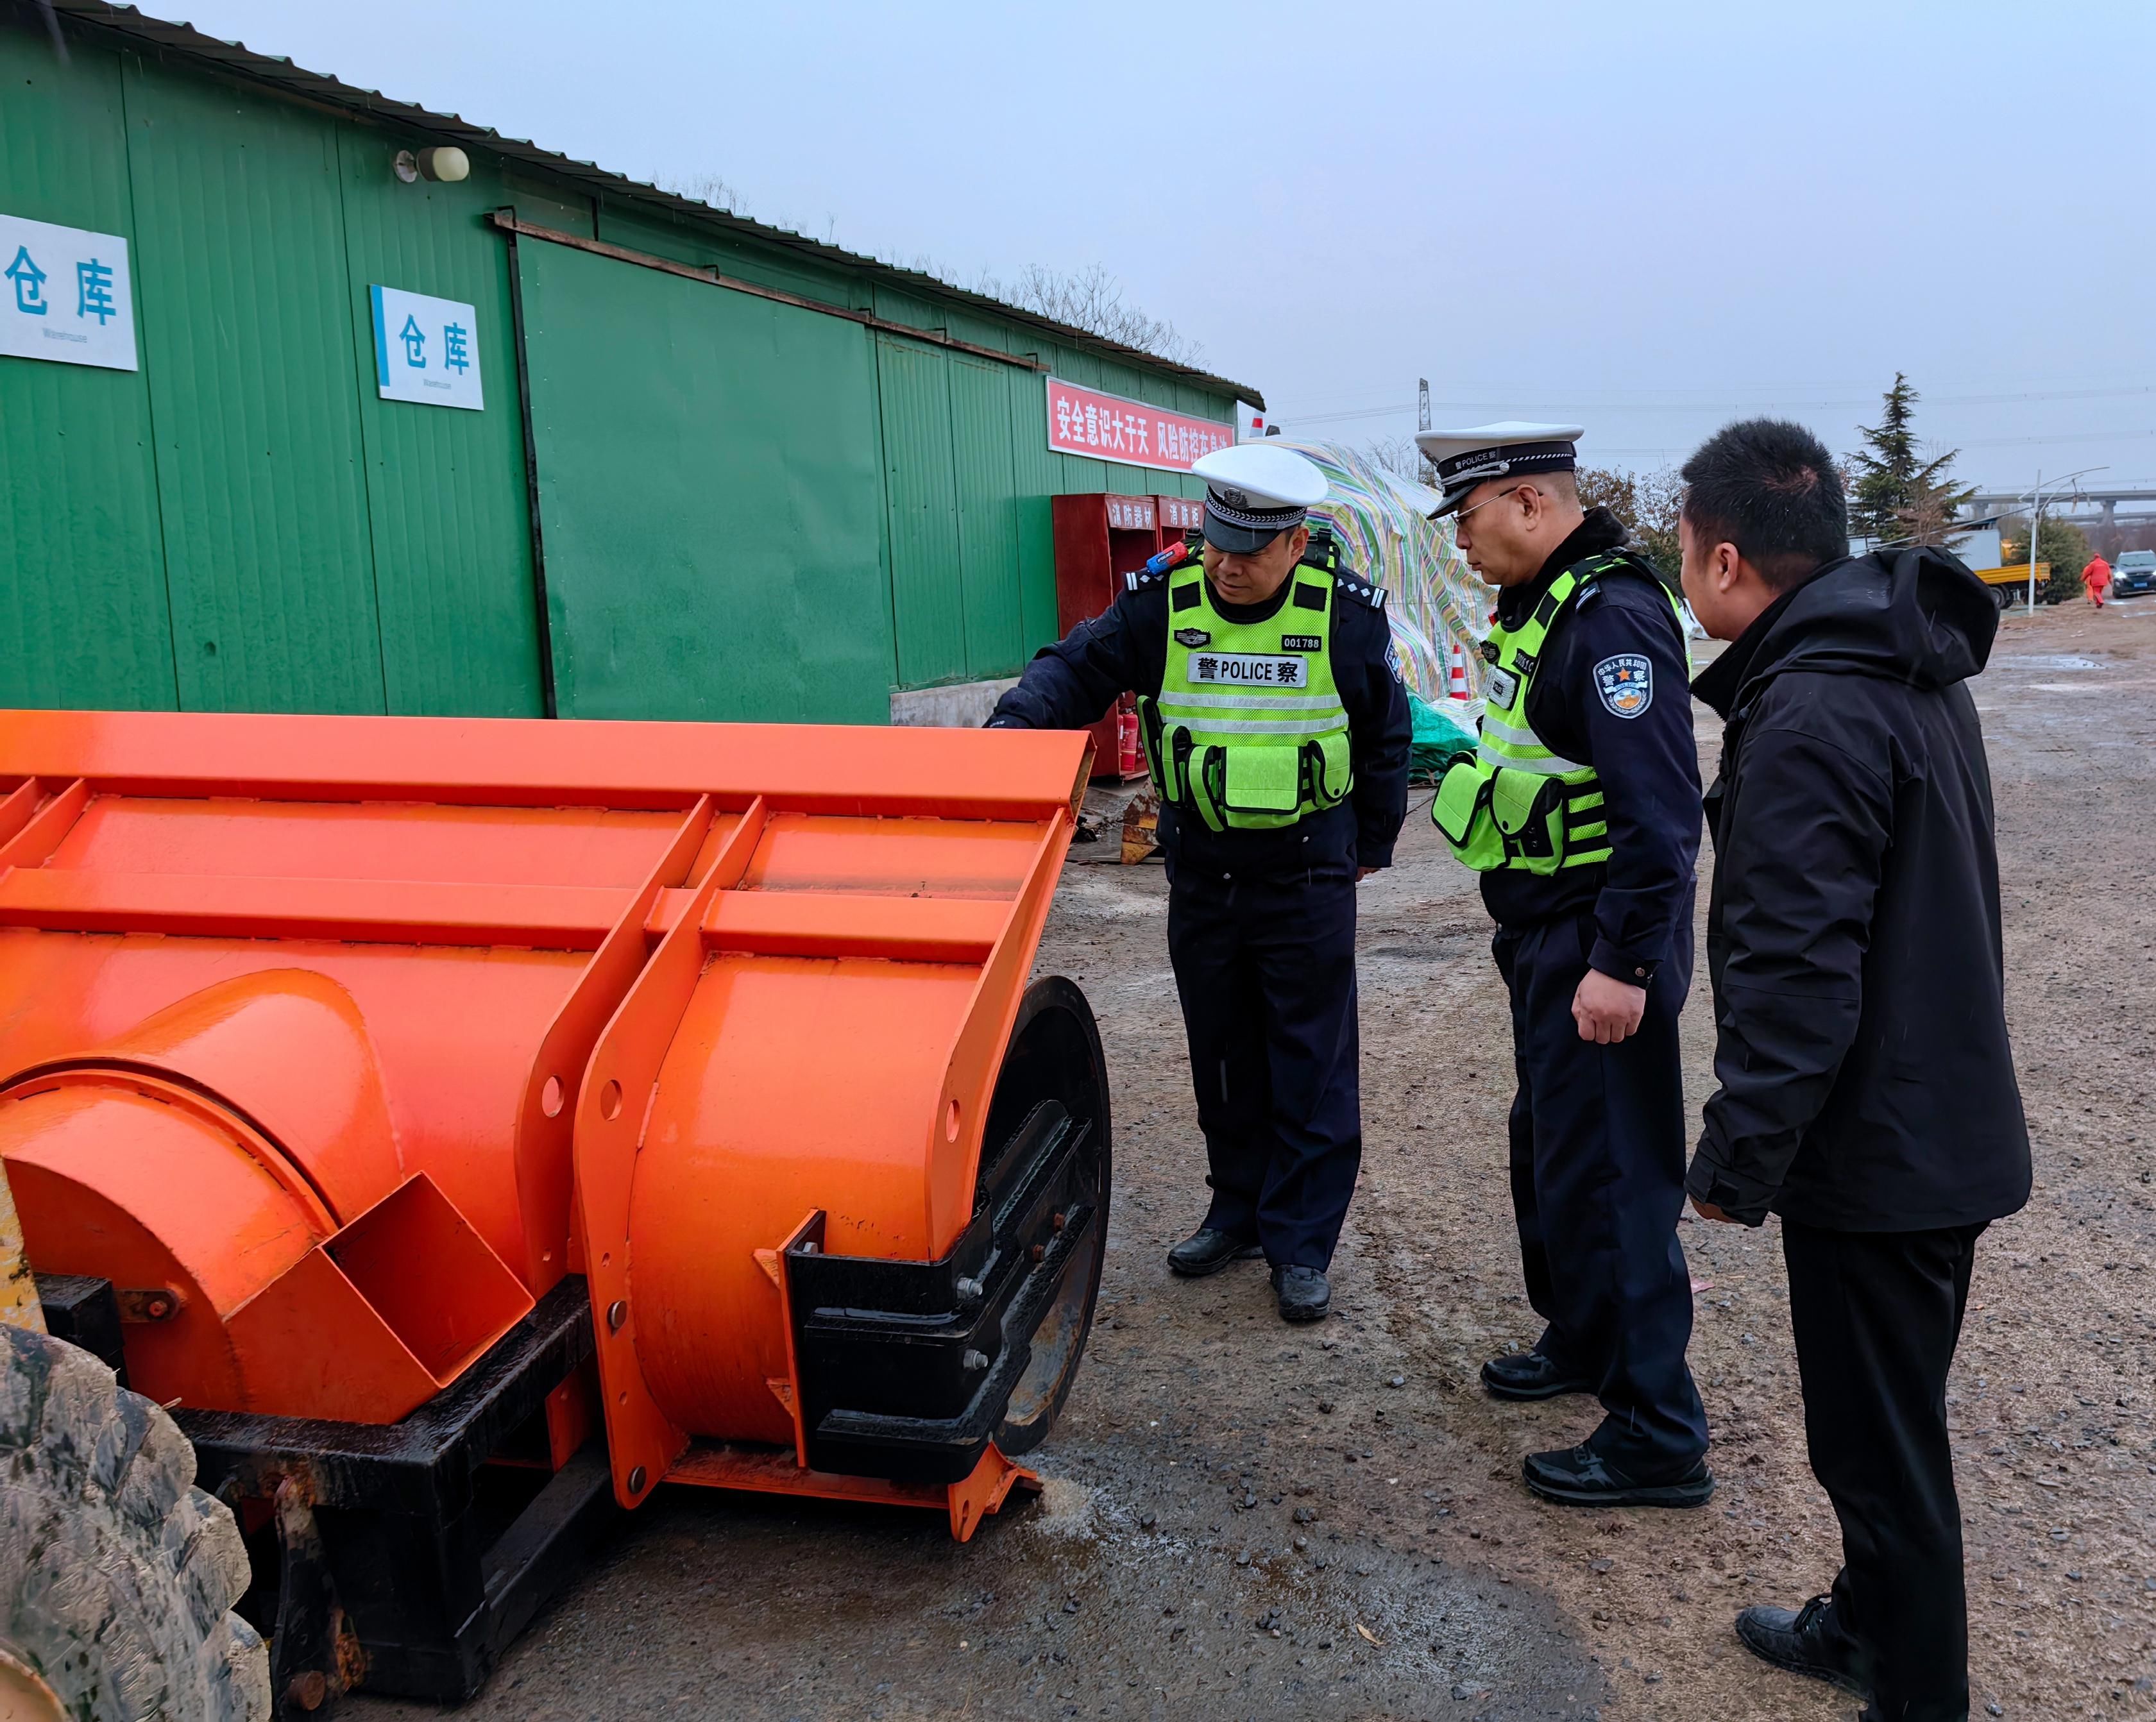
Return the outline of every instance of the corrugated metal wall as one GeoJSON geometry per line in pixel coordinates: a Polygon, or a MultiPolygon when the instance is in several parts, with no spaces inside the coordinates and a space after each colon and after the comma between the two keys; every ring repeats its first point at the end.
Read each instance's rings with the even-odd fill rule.
{"type": "Polygon", "coordinates": [[[891,565],[899,684],[908,687],[968,679],[960,563],[961,551],[947,365],[944,352],[879,333],[876,341],[882,415],[891,565]]]}
{"type": "Polygon", "coordinates": [[[382,711],[385,703],[359,423],[336,132],[302,110],[130,62],[126,66],[127,124],[136,218],[134,271],[149,382],[180,705],[192,710],[382,711]]]}
{"type": "Polygon", "coordinates": [[[399,183],[390,167],[398,141],[351,126],[339,131],[353,363],[362,378],[358,400],[388,710],[408,715],[540,715],[539,648],[511,289],[503,239],[477,217],[505,199],[492,176],[454,186],[399,183]],[[474,413],[384,402],[367,382],[374,361],[369,285],[379,281],[472,304],[487,410],[474,413]]]}
{"type": "Polygon", "coordinates": [[[891,628],[882,565],[875,375],[861,325],[540,241],[518,243],[558,710],[562,716],[875,723],[887,720],[891,628]]]}
{"type": "Polygon", "coordinates": [[[63,66],[38,33],[0,25],[0,212],[126,236],[132,256],[142,369],[134,374],[0,357],[0,704],[532,715],[550,669],[567,714],[884,717],[887,689],[1010,674],[1055,630],[1050,495],[1065,490],[1197,491],[1193,479],[1050,453],[1041,374],[891,335],[526,239],[526,287],[552,305],[537,446],[554,661],[542,665],[508,244],[485,217],[506,205],[527,218],[1034,359],[1073,381],[1219,418],[1230,404],[1182,382],[1060,346],[1034,331],[719,230],[587,197],[574,185],[477,155],[463,184],[399,183],[388,163],[408,139],[188,69],[82,44],[63,66]],[[487,396],[484,413],[380,401],[374,387],[371,283],[473,303],[487,396]],[[575,426],[621,419],[633,399],[664,400],[690,440],[598,446],[575,426]],[[648,345],[610,366],[599,350],[658,304],[688,371],[648,345]],[[685,451],[759,476],[732,494],[703,484],[685,451]],[[713,555],[721,496],[742,555],[713,555]],[[757,643],[747,655],[722,630],[747,626],[757,643]],[[617,530],[624,517],[644,523],[634,546],[617,530]]]}
{"type": "Polygon", "coordinates": [[[975,679],[1010,674],[1026,655],[1019,581],[1015,466],[1011,445],[1010,387],[1021,382],[1029,393],[1042,389],[1038,377],[954,353],[947,359],[960,546],[963,636],[968,674],[975,679]]]}
{"type": "MultiPolygon", "coordinates": [[[[0,358],[0,702],[14,705],[172,708],[177,700],[146,375],[0,358]]],[[[49,53],[23,54],[22,38],[0,28],[0,161],[6,167],[0,208],[18,217],[122,234],[134,240],[121,65],[113,57],[77,54],[65,67],[53,66],[49,53]]]]}

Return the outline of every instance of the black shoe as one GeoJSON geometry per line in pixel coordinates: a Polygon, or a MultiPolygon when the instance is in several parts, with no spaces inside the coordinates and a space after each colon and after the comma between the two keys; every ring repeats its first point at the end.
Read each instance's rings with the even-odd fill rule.
{"type": "Polygon", "coordinates": [[[1769,1607],[1748,1607],[1736,1617],[1735,1632],[1746,1648],[1764,1661],[1789,1672],[1825,1681],[1866,1701],[1871,1697],[1867,1677],[1869,1658],[1835,1620],[1830,1596],[1812,1597],[1799,1612],[1769,1607]]]}
{"type": "Polygon", "coordinates": [[[1273,1268],[1271,1277],[1281,1320],[1293,1323],[1312,1322],[1323,1319],[1329,1310],[1330,1287],[1325,1274],[1307,1266],[1291,1265],[1273,1268]]]}
{"type": "Polygon", "coordinates": [[[1650,1483],[1636,1478],[1585,1444],[1574,1448],[1530,1454],[1522,1464],[1527,1484],[1535,1494],[1555,1503],[1599,1508],[1633,1505],[1686,1508],[1703,1505],[1714,1494],[1714,1480],[1703,1459],[1676,1477],[1650,1483]]]}
{"type": "Polygon", "coordinates": [[[1583,1377],[1568,1373],[1537,1350],[1493,1357],[1481,1366],[1481,1379],[1491,1396],[1502,1400],[1527,1402],[1545,1400],[1568,1394],[1593,1392],[1593,1384],[1583,1377]]]}
{"type": "Polygon", "coordinates": [[[1183,1277],[1204,1277],[1220,1271],[1235,1260],[1254,1258],[1261,1254],[1260,1246],[1252,1239],[1210,1227],[1202,1227],[1191,1237],[1172,1248],[1168,1254],[1168,1263],[1173,1272],[1183,1277]]]}

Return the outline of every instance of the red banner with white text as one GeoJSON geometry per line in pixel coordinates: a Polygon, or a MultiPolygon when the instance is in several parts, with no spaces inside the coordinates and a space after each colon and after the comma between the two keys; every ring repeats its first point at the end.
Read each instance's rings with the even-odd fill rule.
{"type": "Polygon", "coordinates": [[[1234,444],[1234,425],[1193,417],[1050,377],[1046,382],[1048,446],[1054,451],[1159,470],[1188,472],[1200,456],[1234,444]]]}

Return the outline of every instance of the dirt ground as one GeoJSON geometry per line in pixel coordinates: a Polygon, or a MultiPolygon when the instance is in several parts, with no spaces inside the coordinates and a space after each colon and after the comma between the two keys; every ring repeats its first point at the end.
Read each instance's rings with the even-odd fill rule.
{"type": "MultiPolygon", "coordinates": [[[[924,1515],[778,1505],[675,1489],[627,1521],[587,1576],[534,1626],[467,1715],[541,1722],[669,1715],[788,1719],[985,1716],[1722,1719],[1727,1722],[1851,1717],[1854,1702],[1755,1663],[1732,1637],[1731,1617],[1749,1601],[1796,1604],[1831,1579],[1839,1535],[1807,1468],[1777,1232],[1682,1224],[1698,1291],[1692,1360],[1709,1412],[1720,1493],[1703,1511],[1585,1513],[1537,1503],[1518,1483],[1520,1455],[1579,1439],[1598,1415],[1589,1401],[1503,1407],[1473,1385],[1481,1360],[1538,1332],[1522,1293],[1504,1167],[1508,1022],[1473,881],[1444,854],[1417,807],[1395,868],[1363,886],[1360,936],[1366,1163],[1335,1269],[1335,1319],[1290,1330],[1273,1316],[1261,1263],[1192,1284],[1168,1277],[1161,1256],[1203,1213],[1202,1159],[1166,953],[1162,871],[1072,860],[1040,965],[1080,980],[1101,1017],[1115,1085],[1116,1186],[1099,1323],[1061,1427],[1036,1457],[1048,1492],[958,1546],[924,1515]]],[[[1967,1534],[1976,1714],[2038,1719],[2156,1710],[2156,1307],[2152,1012],[2156,999],[2156,598],[2009,617],[1978,693],[1997,788],[2012,1028],[2037,1157],[2032,1204],[1986,1237],[1950,1399],[1967,1534]]],[[[1702,973],[1684,1018],[1693,1110],[1710,1089],[1711,1022],[1702,973]]],[[[355,1701],[362,1716],[425,1715],[424,1708],[355,1701]]],[[[1701,711],[1702,756],[1711,770],[1720,725],[1701,711]]]]}

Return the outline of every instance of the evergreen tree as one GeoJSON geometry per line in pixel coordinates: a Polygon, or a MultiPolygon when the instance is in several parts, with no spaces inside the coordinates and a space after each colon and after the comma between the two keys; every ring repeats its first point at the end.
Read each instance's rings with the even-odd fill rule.
{"type": "Polygon", "coordinates": [[[1858,428],[1868,447],[1850,457],[1855,480],[1851,496],[1851,530],[1873,540],[1943,542],[1948,525],[1972,490],[1953,483],[1948,472],[1960,451],[1955,448],[1927,461],[1921,459],[1912,423],[1918,393],[1897,371],[1894,385],[1884,394],[1882,422],[1878,427],[1858,428]]]}

